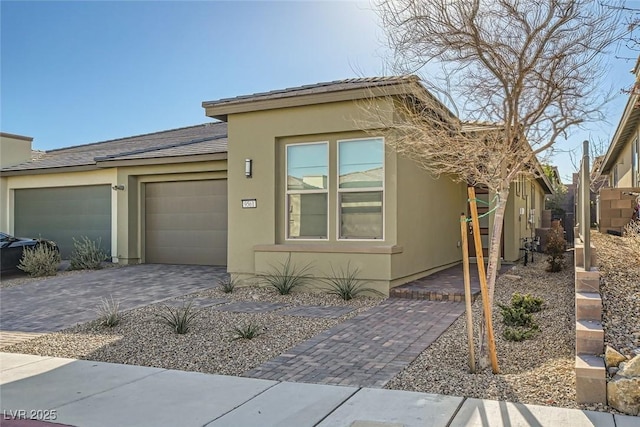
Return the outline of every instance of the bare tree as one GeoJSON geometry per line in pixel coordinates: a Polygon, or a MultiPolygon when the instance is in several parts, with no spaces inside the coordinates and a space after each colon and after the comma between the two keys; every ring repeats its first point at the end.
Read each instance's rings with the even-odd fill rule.
{"type": "Polygon", "coordinates": [[[509,0],[382,0],[375,4],[394,54],[396,68],[403,74],[421,72],[428,75],[426,86],[446,102],[442,102],[427,92],[414,91],[415,96],[396,101],[396,110],[402,119],[388,123],[389,140],[398,152],[410,157],[435,176],[446,175],[471,185],[485,185],[497,196],[495,218],[491,236],[487,275],[489,298],[492,304],[496,278],[504,216],[511,182],[523,173],[536,173],[536,155],[550,148],[570,127],[602,118],[600,110],[609,95],[601,89],[603,52],[619,37],[616,12],[591,0],[557,0],[535,1],[509,0]]]}

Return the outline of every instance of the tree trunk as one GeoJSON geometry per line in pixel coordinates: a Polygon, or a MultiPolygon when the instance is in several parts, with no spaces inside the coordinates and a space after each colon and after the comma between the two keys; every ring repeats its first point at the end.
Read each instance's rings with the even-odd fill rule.
{"type": "Polygon", "coordinates": [[[492,308],[498,268],[500,258],[502,237],[504,225],[504,220],[507,202],[509,195],[509,184],[506,184],[506,188],[502,188],[498,193],[499,197],[498,198],[497,207],[494,216],[494,220],[491,237],[488,257],[487,280],[487,284],[489,292],[489,301],[492,308]]]}
{"type": "MultiPolygon", "coordinates": [[[[509,184],[507,183],[505,188],[501,188],[498,192],[498,199],[496,209],[494,215],[494,220],[490,242],[488,257],[487,279],[487,283],[491,313],[493,313],[493,301],[499,260],[501,252],[501,244],[504,225],[504,219],[509,192],[509,184]]],[[[479,327],[480,339],[479,360],[481,368],[488,366],[487,343],[487,332],[484,326],[485,325],[484,312],[481,317],[480,328],[479,327]]]]}

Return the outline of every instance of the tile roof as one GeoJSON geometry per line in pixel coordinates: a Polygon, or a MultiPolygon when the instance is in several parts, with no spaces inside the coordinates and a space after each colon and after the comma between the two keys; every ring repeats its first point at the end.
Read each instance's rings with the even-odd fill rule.
{"type": "Polygon", "coordinates": [[[379,87],[404,83],[419,82],[419,78],[414,75],[407,75],[403,76],[374,77],[360,78],[356,78],[319,83],[295,87],[228,98],[211,101],[206,101],[202,103],[203,107],[218,105],[230,105],[238,103],[261,100],[268,100],[299,96],[342,91],[346,90],[379,87]]]}
{"type": "Polygon", "coordinates": [[[206,123],[205,124],[117,139],[65,148],[48,151],[31,161],[2,169],[3,172],[45,169],[78,166],[87,166],[96,165],[98,161],[143,159],[205,154],[223,153],[227,151],[227,123],[206,123]]]}

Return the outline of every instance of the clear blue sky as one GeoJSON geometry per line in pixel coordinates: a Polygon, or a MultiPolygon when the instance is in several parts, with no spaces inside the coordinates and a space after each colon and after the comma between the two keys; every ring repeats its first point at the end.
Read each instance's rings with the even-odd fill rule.
{"type": "MultiPolygon", "coordinates": [[[[121,2],[83,1],[55,2],[0,1],[1,24],[0,129],[6,132],[34,137],[34,148],[46,150],[208,122],[201,107],[203,101],[331,80],[384,74],[385,60],[390,55],[384,46],[384,34],[369,3],[312,1],[266,2],[163,2],[159,1],[121,2]]],[[[568,149],[578,145],[589,135],[610,140],[627,98],[621,94],[609,108],[610,123],[591,125],[591,133],[577,132],[558,148],[568,149]]],[[[613,86],[629,85],[634,80],[628,72],[634,63],[615,60],[610,77],[613,86]]],[[[570,174],[572,166],[567,157],[560,155],[555,159],[564,177],[570,174]]]]}

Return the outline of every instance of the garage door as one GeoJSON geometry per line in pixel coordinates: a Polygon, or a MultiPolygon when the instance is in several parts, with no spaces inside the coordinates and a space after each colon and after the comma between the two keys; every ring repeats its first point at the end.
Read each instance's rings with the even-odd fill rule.
{"type": "Polygon", "coordinates": [[[93,240],[100,238],[102,247],[110,256],[111,252],[111,188],[107,185],[64,187],[54,188],[20,189],[14,190],[14,221],[15,235],[21,237],[40,237],[56,241],[60,247],[63,258],[68,258],[73,250],[73,238],[78,239],[83,236],[87,236],[93,240]]]}
{"type": "Polygon", "coordinates": [[[214,265],[227,265],[227,180],[207,180],[205,181],[193,181],[149,183],[145,187],[145,259],[147,263],[214,265]]]}

